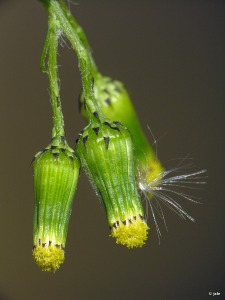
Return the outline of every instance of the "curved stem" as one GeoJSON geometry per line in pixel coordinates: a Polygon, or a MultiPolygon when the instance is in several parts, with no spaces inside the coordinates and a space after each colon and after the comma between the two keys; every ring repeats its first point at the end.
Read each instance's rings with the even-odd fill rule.
{"type": "Polygon", "coordinates": [[[63,10],[69,22],[76,32],[80,39],[83,45],[87,51],[88,51],[91,63],[92,71],[94,75],[94,76],[98,74],[98,69],[96,64],[94,60],[92,55],[92,51],[87,39],[87,38],[83,29],[76,20],[62,0],[59,0],[60,6],[63,10]]]}
{"type": "Polygon", "coordinates": [[[52,137],[59,136],[65,136],[64,127],[64,123],[59,93],[58,74],[57,57],[58,41],[60,33],[60,29],[59,24],[57,20],[53,15],[49,15],[48,31],[45,43],[42,52],[40,66],[43,72],[47,73],[49,79],[50,91],[51,102],[53,117],[53,124],[52,137]],[[48,60],[47,66],[46,68],[45,63],[46,55],[48,60]]]}
{"type": "Polygon", "coordinates": [[[48,12],[50,16],[54,16],[59,23],[60,28],[61,28],[68,39],[77,55],[82,79],[83,92],[88,113],[91,119],[97,116],[98,119],[103,120],[105,119],[101,111],[98,106],[95,98],[93,89],[94,81],[94,72],[92,67],[92,63],[88,52],[84,46],[77,33],[74,29],[65,13],[65,10],[69,10],[64,5],[62,8],[62,2],[55,0],[49,0],[47,1],[42,1],[48,12]]]}

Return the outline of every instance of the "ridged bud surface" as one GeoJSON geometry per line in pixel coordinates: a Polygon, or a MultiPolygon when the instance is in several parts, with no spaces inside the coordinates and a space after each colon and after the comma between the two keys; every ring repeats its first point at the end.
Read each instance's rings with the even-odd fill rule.
{"type": "Polygon", "coordinates": [[[34,218],[33,243],[33,256],[36,262],[43,271],[53,271],[59,268],[64,259],[64,250],[66,241],[69,219],[71,214],[72,204],[77,184],[79,173],[79,162],[72,149],[65,145],[65,142],[59,144],[54,139],[49,146],[37,154],[33,162],[34,178],[35,211],[34,218]]]}
{"type": "MultiPolygon", "coordinates": [[[[99,74],[95,79],[94,88],[94,93],[98,104],[100,108],[106,117],[111,120],[120,122],[130,130],[132,137],[134,145],[134,150],[135,156],[137,160],[137,166],[138,170],[144,168],[145,170],[148,169],[148,175],[149,181],[153,181],[157,179],[163,171],[161,164],[158,159],[157,159],[153,150],[150,146],[148,141],[145,135],[142,130],[136,113],[131,100],[124,86],[121,82],[114,80],[108,77],[103,76],[99,74]]],[[[80,109],[84,117],[88,120],[88,115],[85,107],[85,103],[82,93],[80,99],[80,109]]]]}
{"type": "Polygon", "coordinates": [[[106,213],[109,225],[111,229],[111,235],[117,239],[117,243],[125,245],[129,248],[142,246],[147,238],[147,232],[148,228],[143,218],[143,209],[140,201],[135,182],[134,166],[133,147],[132,141],[129,133],[126,128],[117,122],[106,122],[102,123],[98,122],[91,122],[80,135],[77,142],[77,153],[86,172],[93,186],[100,198],[106,213]],[[142,226],[134,226],[138,221],[142,222],[142,226]],[[132,235],[128,229],[133,228],[132,235]]]}

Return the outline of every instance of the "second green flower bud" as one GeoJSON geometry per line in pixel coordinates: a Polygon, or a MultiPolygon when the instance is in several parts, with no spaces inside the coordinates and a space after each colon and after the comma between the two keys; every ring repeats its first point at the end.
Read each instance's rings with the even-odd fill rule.
{"type": "Polygon", "coordinates": [[[147,238],[148,227],[145,222],[143,208],[137,190],[135,181],[133,147],[132,141],[129,133],[125,127],[118,122],[106,122],[102,123],[93,119],[80,135],[77,142],[77,153],[86,172],[93,186],[100,198],[106,213],[109,225],[111,229],[111,236],[116,238],[116,242],[120,244],[125,245],[129,248],[138,247],[142,246],[145,242],[147,238]]]}
{"type": "MultiPolygon", "coordinates": [[[[124,86],[120,81],[114,80],[109,77],[103,76],[99,73],[96,76],[94,84],[94,91],[95,97],[99,106],[101,110],[108,119],[115,121],[119,121],[129,129],[132,136],[134,147],[134,151],[136,162],[136,173],[146,171],[146,179],[147,181],[157,185],[158,180],[160,180],[163,168],[160,162],[157,158],[144,133],[142,129],[133,105],[127,91],[124,86]]],[[[83,116],[88,120],[88,115],[84,103],[84,98],[82,93],[79,100],[80,109],[83,116]]]]}

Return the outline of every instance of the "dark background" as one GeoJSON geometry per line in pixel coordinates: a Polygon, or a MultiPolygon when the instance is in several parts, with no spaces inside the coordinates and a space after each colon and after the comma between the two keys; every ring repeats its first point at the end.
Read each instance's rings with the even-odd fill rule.
{"type": "MultiPolygon", "coordinates": [[[[34,0],[8,0],[0,2],[0,135],[1,139],[0,156],[0,299],[12,300],[63,299],[89,300],[178,299],[209,299],[209,292],[221,292],[217,299],[225,299],[225,222],[224,153],[225,39],[225,1],[214,0],[206,1],[168,1],[164,0],[134,1],[80,0],[79,4],[71,5],[72,10],[84,28],[94,51],[95,58],[102,73],[124,82],[133,100],[143,127],[150,140],[151,136],[147,128],[148,123],[158,140],[158,150],[161,161],[168,167],[175,163],[170,160],[188,156],[192,158],[197,170],[208,169],[207,185],[200,193],[203,205],[193,205],[186,202],[185,209],[198,220],[195,224],[181,219],[165,208],[168,234],[161,223],[162,238],[159,246],[152,216],[148,220],[151,230],[147,245],[141,249],[132,250],[116,245],[114,240],[108,237],[109,233],[105,215],[83,171],[80,178],[69,229],[65,264],[54,274],[42,273],[35,264],[31,256],[33,207],[32,170],[29,166],[33,155],[49,143],[51,132],[51,110],[49,101],[47,77],[39,71],[39,59],[47,28],[47,15],[40,3],[34,0]]],[[[81,85],[76,56],[65,45],[60,51],[59,59],[63,108],[65,116],[67,137],[72,147],[77,134],[85,125],[77,109],[77,100],[81,85]]]]}

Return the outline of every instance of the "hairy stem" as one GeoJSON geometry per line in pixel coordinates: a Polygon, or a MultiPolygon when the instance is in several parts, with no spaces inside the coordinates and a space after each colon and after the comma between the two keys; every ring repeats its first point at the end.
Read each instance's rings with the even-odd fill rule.
{"type": "Polygon", "coordinates": [[[59,23],[60,28],[64,33],[68,39],[71,44],[73,49],[78,57],[79,65],[81,73],[82,81],[83,92],[88,113],[91,119],[92,117],[97,115],[100,120],[104,120],[104,117],[99,108],[96,101],[93,90],[94,80],[94,72],[92,62],[89,55],[88,51],[83,44],[79,36],[71,23],[71,19],[72,17],[67,7],[62,3],[64,2],[56,0],[52,0],[44,1],[42,0],[42,2],[46,8],[50,16],[54,16],[59,23]]]}
{"type": "Polygon", "coordinates": [[[40,67],[43,72],[47,74],[49,79],[50,93],[51,102],[53,117],[53,124],[52,137],[61,136],[65,136],[64,127],[64,122],[61,105],[59,91],[58,74],[57,57],[58,41],[60,34],[60,29],[59,24],[57,20],[54,15],[49,15],[48,30],[46,38],[41,56],[40,67]],[[47,66],[46,68],[45,61],[47,57],[47,66]]]}
{"type": "Polygon", "coordinates": [[[60,5],[64,12],[69,22],[76,32],[80,39],[83,45],[87,51],[88,51],[91,63],[92,71],[94,75],[98,73],[98,69],[93,58],[91,48],[88,42],[87,38],[83,29],[76,20],[62,0],[59,0],[60,5]]]}

